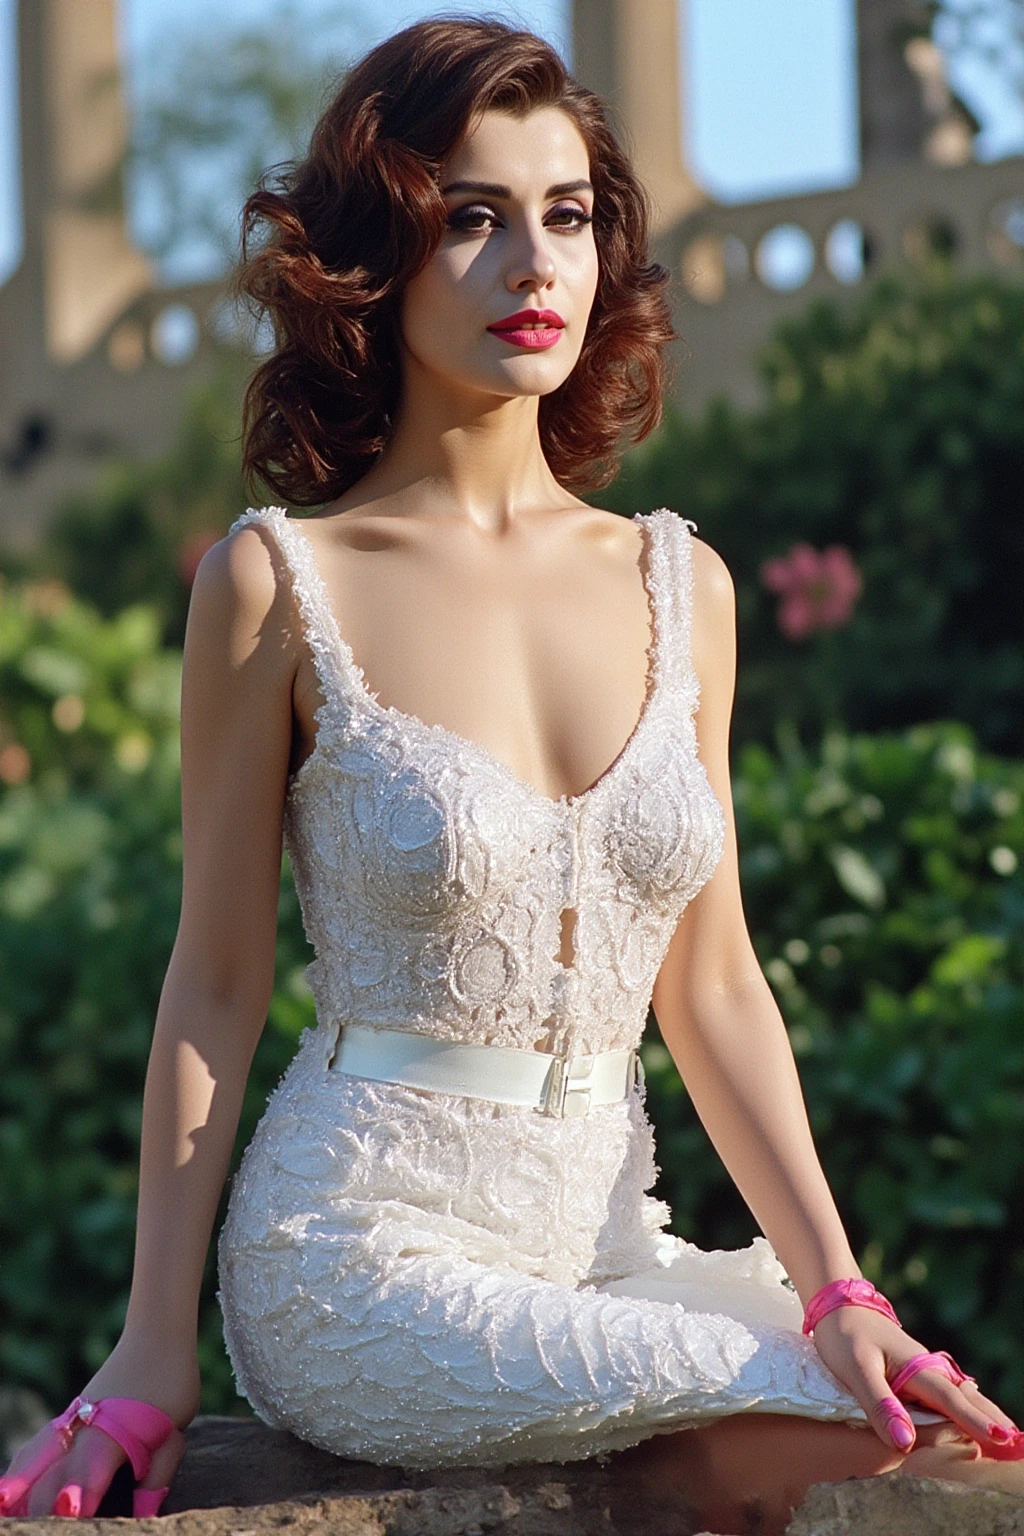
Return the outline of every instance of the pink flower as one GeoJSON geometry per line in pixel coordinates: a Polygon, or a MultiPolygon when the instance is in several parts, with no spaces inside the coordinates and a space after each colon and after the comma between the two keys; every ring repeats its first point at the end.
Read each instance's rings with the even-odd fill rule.
{"type": "Polygon", "coordinates": [[[178,549],[178,570],[182,580],[186,586],[191,587],[201,560],[207,551],[223,537],[220,533],[206,528],[189,537],[178,549]]]}
{"type": "Polygon", "coordinates": [[[0,751],[0,782],[10,785],[20,784],[28,778],[31,772],[31,759],[28,752],[20,743],[11,742],[0,751]]]}
{"type": "Polygon", "coordinates": [[[846,546],[834,545],[819,552],[806,543],[795,543],[787,556],[766,561],[760,568],[760,581],[769,590],[781,596],[778,614],[779,627],[790,640],[803,639],[816,630],[839,628],[849,621],[855,603],[863,588],[863,579],[846,546]]]}

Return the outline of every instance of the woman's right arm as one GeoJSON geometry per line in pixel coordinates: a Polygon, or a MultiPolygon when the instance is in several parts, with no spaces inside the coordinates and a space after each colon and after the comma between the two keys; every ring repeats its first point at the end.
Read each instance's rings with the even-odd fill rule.
{"type": "MultiPolygon", "coordinates": [[[[181,710],[183,889],[179,926],[160,997],[144,1090],[137,1225],[133,1278],[124,1330],[113,1352],[82,1390],[89,1397],[130,1395],[162,1408],[183,1428],[199,1409],[197,1330],[199,1294],[212,1228],[228,1168],[249,1068],[267,1015],[274,974],[284,795],[291,751],[295,634],[286,585],[277,581],[267,545],[258,531],[247,526],[214,546],[201,561],[192,589],[184,647],[181,710]]],[[[97,1456],[106,1462],[104,1489],[124,1454],[99,1430],[82,1429],[70,1450],[31,1492],[30,1513],[49,1513],[56,1491],[88,1463],[97,1477],[97,1456]]],[[[15,1472],[34,1442],[11,1463],[15,1472]]]]}
{"type": "Polygon", "coordinates": [[[145,1085],[135,1261],[125,1332],[129,1337],[159,1340],[161,1352],[194,1359],[200,1286],[213,1223],[228,1168],[249,1068],[267,1016],[274,975],[284,793],[291,747],[294,659],[283,587],[277,585],[267,546],[258,532],[246,527],[209,550],[199,567],[192,590],[184,647],[181,724],[183,887],[179,926],[160,999],[145,1085]]]}

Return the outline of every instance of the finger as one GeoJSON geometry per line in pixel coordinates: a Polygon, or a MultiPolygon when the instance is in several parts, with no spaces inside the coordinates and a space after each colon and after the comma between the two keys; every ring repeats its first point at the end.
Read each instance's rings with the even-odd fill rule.
{"type": "Polygon", "coordinates": [[[95,1514],[109,1487],[113,1474],[108,1468],[94,1464],[87,1473],[71,1476],[65,1473],[56,1490],[52,1490],[48,1502],[42,1496],[38,1502],[38,1513],[77,1518],[88,1518],[95,1514]]]}
{"type": "Polygon", "coordinates": [[[901,1389],[901,1396],[905,1399],[909,1397],[923,1406],[943,1414],[985,1448],[1001,1449],[1013,1444],[1019,1435],[1014,1422],[979,1392],[973,1383],[955,1384],[939,1371],[927,1367],[909,1379],[901,1389]]]}
{"type": "Polygon", "coordinates": [[[33,1485],[46,1473],[47,1469],[66,1455],[63,1441],[48,1423],[25,1445],[20,1448],[4,1476],[0,1480],[0,1513],[11,1515],[15,1506],[19,1504],[33,1485]]]}
{"type": "Polygon", "coordinates": [[[908,1452],[913,1446],[916,1439],[916,1432],[912,1419],[899,1399],[889,1394],[878,1396],[875,1405],[873,1419],[884,1443],[891,1445],[901,1452],[908,1452]]]}
{"type": "Polygon", "coordinates": [[[153,1453],[148,1473],[133,1492],[133,1514],[136,1518],[157,1514],[170,1489],[171,1484],[185,1453],[186,1445],[185,1436],[176,1429],[153,1453]]]}
{"type": "Polygon", "coordinates": [[[916,1439],[916,1430],[904,1404],[892,1394],[880,1361],[871,1365],[861,1364],[861,1390],[853,1389],[868,1415],[872,1427],[885,1445],[904,1453],[911,1449],[916,1439]]]}
{"type": "Polygon", "coordinates": [[[993,1423],[1014,1435],[1020,1432],[1014,1420],[992,1400],[983,1394],[975,1382],[964,1382],[960,1389],[971,1405],[984,1415],[989,1423],[993,1423]]]}
{"type": "Polygon", "coordinates": [[[1015,1423],[1000,1407],[981,1393],[974,1382],[964,1382],[959,1389],[969,1404],[982,1415],[986,1423],[987,1439],[979,1442],[984,1455],[999,1460],[1024,1460],[1024,1436],[1015,1423]]]}
{"type": "Polygon", "coordinates": [[[166,1439],[152,1454],[149,1470],[145,1478],[140,1481],[138,1487],[147,1490],[153,1490],[170,1484],[180,1465],[186,1451],[186,1440],[184,1434],[176,1428],[168,1435],[166,1439]]]}
{"type": "Polygon", "coordinates": [[[138,1519],[157,1515],[164,1500],[169,1492],[169,1485],[155,1490],[136,1488],[133,1493],[133,1516],[138,1519]]]}
{"type": "MultiPolygon", "coordinates": [[[[83,1518],[94,1514],[116,1470],[125,1459],[125,1453],[119,1445],[100,1431],[86,1427],[79,1431],[69,1451],[30,1490],[28,1496],[28,1513],[32,1516],[43,1516],[58,1513],[55,1503],[65,1488],[78,1488],[79,1513],[83,1518]]],[[[77,1497],[73,1492],[67,1496],[72,1502],[77,1497]]]]}
{"type": "Polygon", "coordinates": [[[110,1437],[97,1430],[85,1430],[79,1437],[77,1448],[80,1452],[76,1481],[81,1490],[80,1499],[80,1511],[82,1518],[89,1518],[94,1515],[109,1487],[115,1473],[127,1458],[121,1446],[110,1437]]]}

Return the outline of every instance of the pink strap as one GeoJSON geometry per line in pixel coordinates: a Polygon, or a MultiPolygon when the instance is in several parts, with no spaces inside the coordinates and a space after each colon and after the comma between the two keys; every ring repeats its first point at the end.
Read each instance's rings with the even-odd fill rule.
{"type": "Polygon", "coordinates": [[[946,1377],[956,1386],[966,1382],[975,1383],[975,1378],[966,1375],[946,1351],[932,1352],[922,1351],[906,1362],[889,1381],[892,1391],[895,1396],[915,1374],[925,1369],[934,1369],[946,1377]]]}
{"type": "Polygon", "coordinates": [[[871,1282],[861,1277],[854,1277],[830,1282],[818,1290],[810,1299],[806,1307],[802,1329],[804,1335],[810,1335],[825,1315],[842,1306],[855,1305],[877,1311],[899,1326],[899,1320],[890,1302],[871,1282]]]}
{"type": "Polygon", "coordinates": [[[153,1453],[177,1427],[169,1416],[152,1405],[130,1398],[110,1397],[93,1401],[78,1395],[62,1413],[49,1421],[53,1434],[27,1466],[18,1474],[0,1477],[0,1517],[28,1513],[20,1508],[28,1491],[42,1475],[70,1446],[78,1430],[87,1423],[99,1429],[121,1446],[129,1458],[137,1481],[141,1481],[148,1475],[153,1453]]]}
{"type": "Polygon", "coordinates": [[[129,1457],[136,1480],[141,1482],[148,1475],[153,1452],[168,1436],[175,1427],[173,1421],[159,1409],[136,1400],[110,1397],[101,1400],[91,1421],[94,1426],[102,1430],[119,1444],[129,1457]]]}
{"type": "Polygon", "coordinates": [[[153,1452],[164,1442],[176,1426],[171,1418],[156,1407],[138,1400],[121,1397],[109,1397],[92,1401],[80,1396],[75,1398],[66,1410],[51,1422],[66,1449],[77,1429],[86,1423],[101,1430],[121,1446],[129,1458],[137,1481],[142,1481],[148,1474],[153,1452]]]}

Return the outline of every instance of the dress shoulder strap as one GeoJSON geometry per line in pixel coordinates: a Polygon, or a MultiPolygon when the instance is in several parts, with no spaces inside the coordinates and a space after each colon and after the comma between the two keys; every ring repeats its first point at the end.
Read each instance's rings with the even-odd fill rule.
{"type": "Polygon", "coordinates": [[[311,654],[324,698],[328,705],[340,696],[350,701],[352,694],[348,655],[338,633],[337,626],[309,539],[281,507],[269,506],[257,509],[250,508],[231,525],[228,534],[249,524],[259,524],[270,533],[287,572],[300,621],[302,636],[311,654]]]}
{"type": "Polygon", "coordinates": [[[683,701],[692,715],[699,704],[700,684],[693,662],[692,644],[694,579],[691,532],[696,530],[696,524],[667,508],[659,508],[651,515],[655,523],[656,536],[653,547],[653,574],[662,615],[662,633],[660,637],[665,658],[665,673],[673,695],[683,701]]]}

